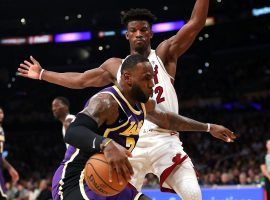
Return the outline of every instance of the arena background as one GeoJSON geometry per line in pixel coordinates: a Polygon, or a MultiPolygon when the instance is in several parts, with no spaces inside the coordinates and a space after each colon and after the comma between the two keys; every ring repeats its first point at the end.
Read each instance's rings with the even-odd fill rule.
{"type": "MultiPolygon", "coordinates": [[[[17,185],[10,186],[10,192],[16,195],[10,199],[28,199],[27,194],[38,188],[41,180],[50,181],[53,173],[63,156],[65,148],[62,138],[60,123],[53,118],[50,105],[55,96],[66,96],[71,101],[71,113],[75,114],[80,111],[89,97],[100,89],[72,90],[41,81],[27,79],[16,76],[17,68],[22,61],[33,55],[45,69],[61,72],[72,71],[81,72],[98,66],[109,57],[125,57],[129,52],[129,45],[121,33],[120,13],[131,8],[149,8],[158,18],[157,23],[189,20],[195,0],[169,1],[93,1],[80,0],[74,1],[36,1],[0,0],[0,105],[4,108],[6,117],[3,125],[6,135],[6,147],[7,159],[18,169],[21,179],[17,185]],[[75,32],[89,32],[93,35],[91,39],[81,41],[56,43],[54,39],[57,34],[75,32]],[[42,35],[52,36],[43,38],[31,37],[42,35]]],[[[175,85],[180,104],[180,114],[206,122],[224,124],[236,133],[239,137],[234,144],[227,144],[214,139],[205,133],[181,133],[184,148],[192,159],[200,175],[200,183],[204,190],[214,187],[211,194],[202,199],[248,199],[261,200],[262,196],[250,197],[254,194],[262,195],[263,178],[260,169],[260,158],[265,152],[265,142],[270,136],[270,125],[269,120],[270,112],[270,13],[270,0],[211,0],[208,22],[190,49],[179,59],[175,85]],[[239,183],[240,174],[245,177],[246,181],[239,183]],[[228,189],[233,192],[219,194],[228,189]]],[[[157,44],[174,34],[175,30],[156,33],[152,42],[152,48],[156,48],[157,44]]],[[[145,180],[145,189],[158,189],[158,179],[151,174],[145,180]]],[[[179,199],[172,195],[162,197],[159,193],[152,199],[179,199]]],[[[5,174],[7,182],[11,181],[9,176],[5,174]]],[[[50,182],[46,188],[50,191],[50,182]]]]}

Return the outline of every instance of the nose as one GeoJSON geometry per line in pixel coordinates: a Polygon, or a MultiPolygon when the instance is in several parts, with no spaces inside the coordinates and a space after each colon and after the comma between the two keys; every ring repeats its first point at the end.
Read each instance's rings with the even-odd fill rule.
{"type": "Polygon", "coordinates": [[[142,36],[142,34],[140,30],[137,30],[136,33],[135,33],[137,38],[143,37],[142,36]]]}
{"type": "Polygon", "coordinates": [[[150,79],[152,80],[149,82],[149,88],[151,88],[151,90],[154,86],[154,79],[150,79]]]}

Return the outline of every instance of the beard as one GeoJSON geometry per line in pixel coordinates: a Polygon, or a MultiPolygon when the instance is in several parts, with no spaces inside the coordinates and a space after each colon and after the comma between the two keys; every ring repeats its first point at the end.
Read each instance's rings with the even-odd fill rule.
{"type": "Polygon", "coordinates": [[[143,55],[146,50],[145,46],[136,46],[135,49],[135,51],[139,54],[143,55]]]}
{"type": "Polygon", "coordinates": [[[149,97],[148,98],[140,88],[138,85],[133,85],[131,89],[131,91],[133,98],[139,101],[139,102],[146,103],[148,101],[149,97]]]}

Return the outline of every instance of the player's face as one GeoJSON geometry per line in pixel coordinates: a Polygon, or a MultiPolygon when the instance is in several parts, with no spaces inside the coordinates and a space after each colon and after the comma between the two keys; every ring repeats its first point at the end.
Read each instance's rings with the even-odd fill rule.
{"type": "Polygon", "coordinates": [[[142,63],[138,63],[135,71],[133,75],[133,82],[131,90],[131,92],[134,98],[138,100],[140,102],[145,103],[148,101],[149,97],[151,97],[153,93],[153,88],[154,84],[153,79],[154,75],[152,67],[150,63],[149,62],[146,62],[142,63]]]}
{"type": "Polygon", "coordinates": [[[0,107],[0,125],[3,121],[4,117],[4,113],[2,109],[0,107]]]}
{"type": "Polygon", "coordinates": [[[143,54],[150,46],[150,41],[153,36],[153,34],[150,26],[148,22],[146,21],[132,21],[128,23],[127,31],[126,35],[126,39],[129,40],[130,45],[131,49],[132,49],[141,54],[143,54]]]}
{"type": "Polygon", "coordinates": [[[64,116],[67,112],[66,104],[65,106],[60,100],[56,99],[52,102],[52,111],[55,118],[58,119],[64,116]]]}

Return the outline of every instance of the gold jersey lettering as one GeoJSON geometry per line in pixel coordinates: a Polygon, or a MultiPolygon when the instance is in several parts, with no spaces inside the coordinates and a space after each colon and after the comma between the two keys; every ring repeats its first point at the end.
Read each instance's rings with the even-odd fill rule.
{"type": "Polygon", "coordinates": [[[127,136],[134,135],[138,135],[143,124],[143,121],[141,121],[137,124],[139,125],[135,124],[136,123],[132,121],[131,123],[130,121],[130,125],[126,130],[119,134],[122,135],[127,136]]]}

